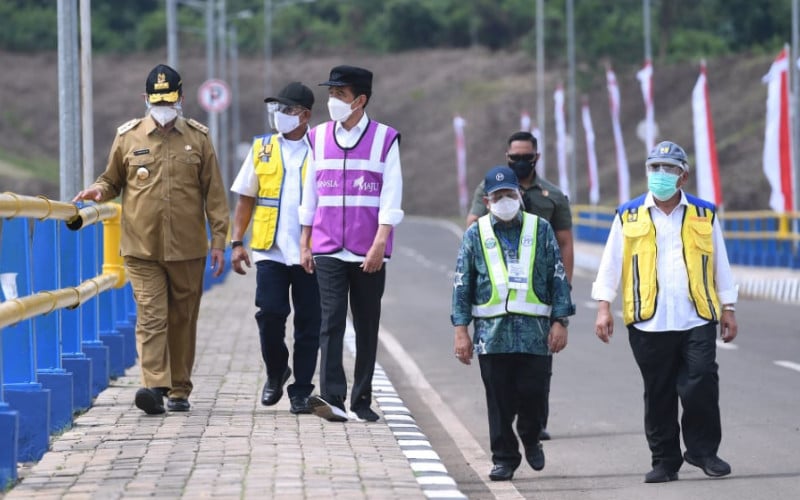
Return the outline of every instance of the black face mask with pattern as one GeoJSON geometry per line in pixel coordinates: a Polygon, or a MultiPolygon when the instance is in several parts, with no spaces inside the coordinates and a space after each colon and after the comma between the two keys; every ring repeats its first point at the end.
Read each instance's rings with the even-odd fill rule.
{"type": "Polygon", "coordinates": [[[521,181],[528,178],[534,170],[536,162],[534,161],[520,160],[515,161],[509,161],[508,165],[514,172],[517,176],[517,178],[521,181]]]}

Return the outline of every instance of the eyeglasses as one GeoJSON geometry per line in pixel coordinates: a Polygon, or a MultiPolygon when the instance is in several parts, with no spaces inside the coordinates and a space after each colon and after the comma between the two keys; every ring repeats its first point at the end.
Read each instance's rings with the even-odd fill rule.
{"type": "Polygon", "coordinates": [[[679,166],[668,164],[652,164],[647,166],[647,172],[662,172],[671,174],[675,175],[679,175],[683,173],[683,168],[679,166]]]}
{"type": "Polygon", "coordinates": [[[280,112],[289,115],[299,115],[306,109],[299,105],[289,105],[281,103],[274,101],[267,103],[267,108],[270,113],[280,112]]]}
{"type": "Polygon", "coordinates": [[[510,190],[502,190],[491,193],[486,197],[492,202],[497,202],[506,197],[517,201],[520,199],[520,195],[518,191],[510,190]]]}
{"type": "Polygon", "coordinates": [[[536,157],[536,154],[508,154],[509,161],[515,162],[520,161],[533,162],[536,157]]]}

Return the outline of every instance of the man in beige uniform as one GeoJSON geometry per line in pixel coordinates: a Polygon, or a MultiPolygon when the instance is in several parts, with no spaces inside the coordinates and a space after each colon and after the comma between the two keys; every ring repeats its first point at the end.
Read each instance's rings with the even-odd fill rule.
{"type": "Polygon", "coordinates": [[[148,414],[164,414],[163,396],[169,396],[167,407],[172,411],[189,411],[188,398],[192,389],[191,374],[195,353],[197,319],[203,287],[203,276],[209,245],[206,220],[211,231],[211,265],[217,277],[224,269],[224,249],[228,230],[229,213],[225,191],[213,147],[204,125],[181,116],[182,86],[180,75],[168,65],[158,65],[150,73],[146,81],[147,116],[129,121],[118,128],[105,172],[88,188],[78,193],[74,200],[106,201],[122,195],[122,227],[121,250],[137,304],[136,339],[141,365],[143,387],[136,392],[135,405],[148,414]]]}

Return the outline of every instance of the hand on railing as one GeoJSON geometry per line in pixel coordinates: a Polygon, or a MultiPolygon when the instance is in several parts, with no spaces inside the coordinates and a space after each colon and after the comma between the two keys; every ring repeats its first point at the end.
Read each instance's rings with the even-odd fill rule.
{"type": "Polygon", "coordinates": [[[73,203],[78,201],[87,200],[91,201],[100,202],[103,194],[101,188],[92,188],[90,187],[79,192],[72,200],[73,203]]]}

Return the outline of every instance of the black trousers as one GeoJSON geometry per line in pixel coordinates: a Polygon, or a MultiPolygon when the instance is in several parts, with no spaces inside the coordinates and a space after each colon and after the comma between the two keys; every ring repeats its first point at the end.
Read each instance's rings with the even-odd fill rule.
{"type": "Polygon", "coordinates": [[[629,341],[644,381],[645,430],[652,457],[652,467],[661,464],[669,470],[677,471],[683,462],[680,445],[680,434],[682,426],[684,443],[689,454],[700,457],[716,455],[721,439],[718,366],[715,360],[716,350],[716,324],[710,323],[686,331],[654,332],[644,332],[629,326],[629,341]],[[678,422],[678,402],[679,398],[683,409],[680,426],[678,422]]]}
{"type": "Polygon", "coordinates": [[[256,263],[257,271],[256,305],[259,309],[255,316],[259,329],[261,351],[268,377],[280,378],[287,368],[289,352],[285,343],[285,327],[287,318],[291,311],[289,300],[290,291],[295,314],[293,318],[294,328],[293,363],[294,383],[288,386],[287,391],[290,397],[310,395],[314,388],[312,380],[316,367],[319,344],[320,320],[320,300],[316,274],[309,274],[299,265],[288,266],[274,261],[264,260],[256,263]]]}
{"type": "Polygon", "coordinates": [[[331,257],[317,257],[315,261],[320,293],[322,317],[320,335],[320,390],[322,396],[335,396],[346,400],[347,382],[343,365],[343,342],[346,326],[348,299],[355,333],[356,353],[350,409],[371,405],[372,381],[376,359],[381,308],[381,301],[385,285],[385,265],[376,273],[366,273],[360,267],[360,263],[347,262],[331,257]]]}
{"type": "Polygon", "coordinates": [[[516,469],[521,462],[518,439],[513,430],[514,419],[516,418],[516,430],[525,450],[533,450],[538,444],[544,407],[543,400],[552,363],[552,356],[515,353],[507,354],[486,354],[478,356],[486,397],[493,464],[508,465],[516,469]]]}

